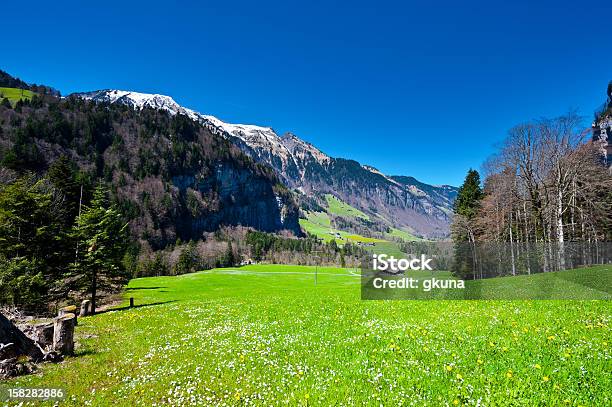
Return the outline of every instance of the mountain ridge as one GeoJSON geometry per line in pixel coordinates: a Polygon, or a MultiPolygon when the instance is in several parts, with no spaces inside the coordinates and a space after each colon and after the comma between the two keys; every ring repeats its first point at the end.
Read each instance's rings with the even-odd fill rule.
{"type": "Polygon", "coordinates": [[[421,236],[438,238],[448,236],[454,196],[457,189],[449,185],[433,186],[407,176],[388,176],[375,168],[350,159],[329,156],[312,144],[290,132],[278,135],[272,127],[246,124],[231,124],[211,115],[201,113],[180,105],[169,96],[111,89],[72,94],[84,99],[105,103],[120,103],[136,109],[151,108],[164,110],[173,115],[182,114],[200,123],[214,133],[227,139],[256,161],[270,166],[284,184],[300,193],[317,195],[332,194],[392,226],[404,227],[421,236]]]}

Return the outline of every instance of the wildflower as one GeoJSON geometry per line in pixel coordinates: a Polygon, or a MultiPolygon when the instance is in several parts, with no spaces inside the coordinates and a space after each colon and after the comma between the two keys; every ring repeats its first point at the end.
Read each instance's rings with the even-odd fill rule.
{"type": "Polygon", "coordinates": [[[238,400],[236,401],[240,400],[241,396],[239,392],[237,392],[234,396],[235,400],[238,400]]]}
{"type": "Polygon", "coordinates": [[[463,378],[461,374],[457,373],[456,376],[457,380],[462,380],[463,378]]]}
{"type": "Polygon", "coordinates": [[[513,377],[513,373],[512,370],[508,370],[506,374],[507,379],[508,378],[512,378],[513,377]]]}
{"type": "Polygon", "coordinates": [[[307,392],[304,397],[307,401],[309,399],[309,395],[307,392]]]}
{"type": "Polygon", "coordinates": [[[479,358],[477,361],[477,364],[481,365],[482,363],[483,365],[483,360],[479,358]]]}
{"type": "Polygon", "coordinates": [[[549,376],[543,376],[543,382],[548,382],[550,380],[549,376]]]}
{"type": "Polygon", "coordinates": [[[508,351],[508,347],[504,347],[506,346],[502,347],[502,352],[504,352],[508,351]]]}
{"type": "Polygon", "coordinates": [[[537,364],[535,364],[534,367],[536,369],[541,369],[541,365],[537,364]]]}
{"type": "Polygon", "coordinates": [[[454,405],[458,405],[459,404],[459,400],[458,399],[454,399],[453,402],[454,405]]]}
{"type": "Polygon", "coordinates": [[[446,371],[451,372],[453,370],[453,366],[449,365],[446,366],[446,371]]]}
{"type": "Polygon", "coordinates": [[[568,398],[567,397],[564,401],[564,403],[569,404],[571,403],[571,400],[568,398]]]}
{"type": "Polygon", "coordinates": [[[491,347],[495,347],[495,345],[491,340],[489,343],[490,348],[491,347]]]}
{"type": "Polygon", "coordinates": [[[555,336],[553,335],[551,335],[546,338],[549,340],[554,340],[555,338],[555,336]]]}

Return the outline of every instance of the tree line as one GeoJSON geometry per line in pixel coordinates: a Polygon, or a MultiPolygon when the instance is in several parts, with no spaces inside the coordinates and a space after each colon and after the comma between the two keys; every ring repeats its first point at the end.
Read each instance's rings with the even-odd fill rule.
{"type": "Polygon", "coordinates": [[[601,146],[590,139],[590,133],[582,128],[580,119],[574,112],[554,119],[542,119],[518,125],[511,129],[498,152],[485,163],[485,179],[482,187],[478,171],[470,170],[458,193],[452,230],[453,240],[456,244],[455,270],[465,275],[478,270],[490,270],[493,263],[513,274],[564,269],[584,261],[606,241],[612,239],[612,179],[601,153],[601,146]],[[576,251],[585,252],[581,259],[576,259],[576,251]]]}

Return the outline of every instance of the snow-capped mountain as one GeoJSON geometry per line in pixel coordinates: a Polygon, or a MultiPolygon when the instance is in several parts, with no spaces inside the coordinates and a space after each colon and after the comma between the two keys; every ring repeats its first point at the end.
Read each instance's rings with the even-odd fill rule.
{"type": "Polygon", "coordinates": [[[281,181],[290,187],[306,194],[332,194],[365,212],[394,226],[411,228],[415,233],[425,236],[444,236],[448,234],[453,201],[456,194],[456,188],[448,186],[433,186],[422,183],[411,177],[389,177],[373,167],[359,164],[355,161],[330,157],[311,144],[291,133],[280,136],[271,128],[254,125],[228,123],[214,116],[203,114],[179,105],[169,96],[117,90],[101,90],[76,95],[82,98],[104,103],[121,103],[138,110],[146,108],[162,109],[173,115],[182,114],[202,124],[212,132],[229,140],[256,161],[272,167],[281,181]]]}

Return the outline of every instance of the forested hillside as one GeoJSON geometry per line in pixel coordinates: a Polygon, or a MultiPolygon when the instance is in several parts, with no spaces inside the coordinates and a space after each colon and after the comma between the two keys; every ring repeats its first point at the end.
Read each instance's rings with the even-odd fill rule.
{"type": "Polygon", "coordinates": [[[2,85],[18,87],[10,89],[32,92],[28,97],[0,101],[0,286],[2,292],[0,302],[39,308],[51,301],[90,291],[93,285],[111,291],[130,276],[148,274],[154,267],[155,273],[186,272],[205,266],[230,265],[242,261],[231,245],[232,233],[219,233],[220,229],[241,227],[301,237],[297,207],[291,194],[278,180],[270,169],[255,162],[225,140],[183,115],[172,115],[156,109],[135,110],[126,106],[95,103],[75,97],[60,98],[48,87],[32,86],[3,74],[2,85]],[[189,258],[191,246],[181,249],[182,242],[211,240],[215,247],[208,250],[213,262],[203,263],[189,258]],[[153,253],[170,253],[179,247],[178,259],[161,258],[153,253]],[[91,275],[100,271],[96,282],[91,275]]]}

